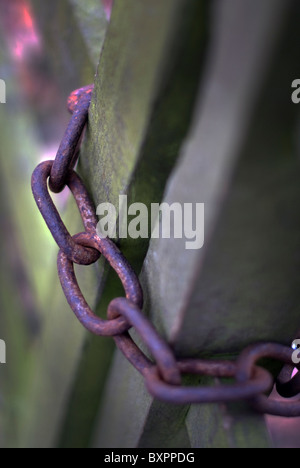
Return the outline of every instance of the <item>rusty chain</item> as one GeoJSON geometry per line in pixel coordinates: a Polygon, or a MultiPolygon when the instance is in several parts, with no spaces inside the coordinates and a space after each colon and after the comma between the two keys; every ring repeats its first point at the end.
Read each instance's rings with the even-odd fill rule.
{"type": "Polygon", "coordinates": [[[166,402],[176,404],[209,403],[222,403],[240,400],[247,400],[255,410],[261,413],[289,417],[300,417],[300,373],[291,377],[296,366],[292,361],[293,348],[273,343],[259,343],[246,348],[240,355],[236,361],[192,359],[178,360],[170,346],[159,334],[143,313],[143,292],[139,281],[131,266],[114,243],[110,239],[98,237],[96,229],[97,219],[94,206],[81,179],[74,170],[84,129],[87,122],[93,87],[92,85],[73,92],[68,101],[68,107],[72,116],[55,160],[41,163],[35,170],[32,177],[32,190],[39,209],[60,250],[58,256],[58,273],[64,293],[71,308],[80,322],[87,330],[96,335],[113,337],[118,348],[144,378],[148,391],[153,397],[166,402]],[[103,320],[94,314],[83,297],[74,272],[74,263],[82,265],[91,265],[99,259],[101,254],[116,272],[124,288],[126,298],[115,298],[109,305],[107,313],[107,320],[103,320]],[[49,189],[55,193],[61,192],[67,185],[74,197],[83,221],[85,232],[72,237],[62,221],[49,193],[49,189]],[[299,397],[290,401],[272,399],[267,396],[273,388],[274,380],[269,372],[256,364],[263,358],[277,359],[285,365],[276,383],[278,392],[285,398],[299,397]],[[220,384],[208,387],[202,386],[189,387],[182,385],[182,378],[184,374],[232,379],[233,384],[220,384]],[[131,337],[128,331],[133,327],[151,355],[152,361],[144,354],[131,337]]]}

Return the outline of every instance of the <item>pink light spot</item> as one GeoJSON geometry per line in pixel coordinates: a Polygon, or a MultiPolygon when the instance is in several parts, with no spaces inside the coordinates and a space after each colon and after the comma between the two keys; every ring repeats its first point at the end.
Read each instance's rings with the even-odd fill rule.
{"type": "Polygon", "coordinates": [[[15,57],[16,58],[21,59],[23,54],[23,44],[17,41],[13,51],[13,53],[15,57]]]}
{"type": "Polygon", "coordinates": [[[113,0],[102,0],[102,2],[106,15],[108,21],[110,20],[112,11],[113,4],[113,0]]]}
{"type": "Polygon", "coordinates": [[[28,30],[34,30],[34,27],[33,20],[27,6],[24,5],[23,10],[23,16],[24,24],[28,30]]]}
{"type": "Polygon", "coordinates": [[[36,51],[40,52],[41,46],[39,35],[33,18],[30,4],[28,0],[12,0],[9,2],[2,0],[0,0],[0,13],[1,27],[3,28],[8,46],[13,58],[19,63],[26,59],[29,54],[36,51]]]}

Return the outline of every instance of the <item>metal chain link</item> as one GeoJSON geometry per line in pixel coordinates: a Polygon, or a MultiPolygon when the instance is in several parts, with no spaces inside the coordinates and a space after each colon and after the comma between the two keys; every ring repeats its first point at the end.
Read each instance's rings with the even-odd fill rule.
{"type": "Polygon", "coordinates": [[[296,366],[292,361],[293,348],[273,343],[259,343],[246,348],[235,362],[229,361],[194,359],[178,360],[169,344],[159,335],[155,328],[142,312],[143,304],[143,293],[139,280],[129,263],[114,243],[110,239],[98,237],[96,229],[97,223],[96,211],[83,182],[73,169],[77,161],[81,139],[88,117],[89,108],[94,87],[91,85],[73,92],[68,101],[68,107],[72,115],[70,122],[59,149],[55,161],[44,162],[37,167],[32,176],[32,190],[38,207],[47,225],[60,249],[58,256],[58,273],[64,293],[71,308],[80,322],[87,330],[96,335],[113,337],[118,348],[135,368],[143,375],[147,389],[154,398],[174,404],[211,403],[222,403],[243,400],[247,400],[255,410],[261,413],[287,417],[300,417],[300,373],[291,377],[296,366]],[[106,321],[101,319],[94,314],[86,302],[79,287],[74,270],[74,263],[82,265],[91,265],[99,259],[101,254],[116,272],[124,288],[126,298],[116,298],[109,304],[106,321]],[[67,185],[74,197],[83,221],[85,232],[72,237],[62,221],[49,193],[48,186],[53,193],[60,193],[67,185]],[[270,373],[256,364],[263,358],[269,358],[281,361],[286,365],[277,380],[277,390],[284,398],[299,397],[293,401],[269,399],[267,395],[273,390],[274,380],[270,373]],[[207,387],[203,386],[187,387],[181,384],[183,374],[189,374],[232,379],[233,383],[207,387]],[[127,331],[133,327],[153,358],[150,360],[135,343],[127,331]]]}

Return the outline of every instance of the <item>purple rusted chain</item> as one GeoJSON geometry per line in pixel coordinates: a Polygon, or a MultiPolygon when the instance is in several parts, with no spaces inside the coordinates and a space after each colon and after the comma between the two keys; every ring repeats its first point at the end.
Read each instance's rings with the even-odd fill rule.
{"type": "Polygon", "coordinates": [[[76,161],[76,156],[77,148],[79,143],[85,126],[87,122],[89,109],[94,86],[91,85],[73,92],[69,99],[68,105],[69,109],[73,114],[61,143],[55,160],[51,172],[49,184],[51,191],[55,193],[59,193],[65,188],[67,175],[70,169],[74,168],[76,161]]]}
{"type": "Polygon", "coordinates": [[[181,377],[174,354],[168,344],[162,338],[150,322],[142,313],[139,307],[135,306],[134,304],[123,298],[117,298],[110,303],[108,309],[108,319],[115,319],[121,315],[126,318],[127,322],[135,329],[155,359],[158,368],[164,380],[170,384],[176,385],[180,385],[181,381],[181,377]]]}
{"type": "Polygon", "coordinates": [[[253,367],[254,374],[244,383],[211,387],[185,387],[178,385],[180,373],[203,375],[218,377],[234,378],[237,371],[236,363],[229,361],[214,361],[190,359],[175,361],[173,354],[170,349],[157,333],[151,324],[141,313],[139,309],[120,297],[111,302],[108,309],[108,318],[114,319],[122,314],[139,334],[145,344],[149,349],[157,364],[153,364],[136,345],[128,334],[115,337],[117,346],[133,366],[145,377],[148,390],[155,398],[169,403],[180,404],[225,402],[240,400],[245,400],[271,389],[273,382],[271,375],[266,371],[257,367],[253,367]]]}
{"type": "MultiPolygon", "coordinates": [[[[68,259],[69,258],[61,250],[58,256],[58,272],[62,287],[68,302],[71,308],[82,325],[93,334],[100,336],[114,336],[125,332],[131,327],[130,323],[123,317],[119,317],[114,320],[103,320],[96,316],[92,311],[84,298],[80,289],[75,275],[73,262],[68,259]]],[[[130,265],[112,241],[108,239],[101,239],[95,234],[84,233],[73,237],[75,241],[82,246],[89,247],[98,251],[106,258],[111,266],[117,273],[123,285],[127,299],[141,308],[143,304],[143,294],[138,279],[130,265]]]]}
{"type": "Polygon", "coordinates": [[[138,307],[143,308],[143,291],[137,275],[128,261],[113,241],[108,238],[100,238],[96,232],[90,232],[82,233],[74,236],[74,240],[81,245],[87,247],[92,248],[99,251],[116,273],[120,279],[124,288],[127,299],[138,307]]]}
{"type": "MultiPolygon", "coordinates": [[[[238,360],[238,369],[236,377],[238,382],[245,382],[251,374],[254,366],[261,358],[270,358],[278,360],[290,365],[292,361],[292,355],[293,351],[291,348],[275,343],[260,343],[247,347],[241,354],[238,360]]],[[[281,401],[269,398],[263,395],[258,395],[251,400],[251,405],[259,412],[276,416],[293,417],[300,417],[300,394],[298,401],[281,401]]]]}
{"type": "MultiPolygon", "coordinates": [[[[146,377],[146,385],[149,392],[153,397],[165,402],[175,404],[223,403],[249,399],[250,398],[267,391],[273,386],[273,377],[265,370],[256,366],[252,370],[252,376],[246,382],[212,386],[199,386],[193,387],[173,386],[168,384],[160,378],[157,366],[149,371],[146,377]]],[[[201,372],[197,372],[191,367],[188,373],[196,373],[201,375],[212,374],[210,367],[205,363],[201,372]]],[[[220,366],[221,373],[224,375],[227,364],[221,363],[220,366]]],[[[231,367],[228,371],[228,377],[232,377],[231,367]]],[[[197,365],[201,368],[201,362],[197,365]]],[[[215,373],[218,374],[216,366],[215,373]]]]}
{"type": "Polygon", "coordinates": [[[262,414],[266,414],[276,416],[288,418],[293,418],[300,417],[300,399],[293,401],[286,401],[288,400],[283,401],[271,399],[263,395],[256,397],[250,401],[252,408],[256,411],[262,414]]]}
{"type": "MultiPolygon", "coordinates": [[[[287,398],[292,398],[300,394],[300,371],[293,377],[293,373],[296,367],[295,363],[289,363],[284,366],[280,374],[276,380],[276,387],[277,391],[282,397],[287,398]]],[[[300,338],[300,331],[296,334],[295,340],[300,338]]],[[[294,353],[295,349],[292,348],[294,353]]],[[[299,366],[298,370],[300,369],[299,366]]]]}
{"type": "Polygon", "coordinates": [[[292,398],[300,394],[300,375],[299,371],[293,378],[293,372],[295,369],[295,364],[291,365],[286,365],[282,370],[280,374],[276,380],[276,389],[280,396],[287,398],[292,398]]]}
{"type": "Polygon", "coordinates": [[[293,350],[290,348],[280,344],[266,342],[268,343],[258,343],[250,346],[245,349],[240,355],[238,361],[238,366],[237,377],[238,381],[242,382],[247,380],[251,374],[252,367],[254,366],[256,362],[264,358],[272,358],[288,364],[292,364],[292,356],[293,350]]]}
{"type": "MultiPolygon", "coordinates": [[[[47,161],[40,164],[35,170],[32,176],[32,189],[35,200],[40,211],[48,227],[59,247],[70,259],[76,263],[84,265],[88,265],[96,262],[100,256],[98,252],[92,249],[83,247],[74,241],[64,224],[55,206],[49,193],[47,184],[51,171],[53,165],[53,161],[47,161]]],[[[68,175],[66,182],[74,196],[82,218],[85,228],[89,232],[93,232],[96,230],[97,222],[94,206],[87,192],[83,183],[77,174],[72,170],[68,175]]]]}
{"type": "Polygon", "coordinates": [[[117,347],[122,353],[131,365],[141,374],[145,377],[149,371],[154,365],[145,355],[141,350],[135,343],[129,334],[125,332],[125,333],[118,335],[113,337],[117,347]]]}
{"type": "Polygon", "coordinates": [[[94,90],[94,84],[91,84],[84,87],[75,90],[69,95],[67,104],[69,112],[72,114],[74,113],[77,107],[80,100],[86,96],[88,96],[91,101],[92,94],[94,90]]]}
{"type": "MultiPolygon", "coordinates": [[[[254,376],[245,383],[212,387],[185,387],[168,383],[169,375],[163,375],[162,368],[153,364],[133,341],[127,332],[126,333],[122,335],[114,337],[117,346],[127,359],[145,378],[147,388],[151,395],[162,401],[174,404],[209,403],[237,401],[235,400],[247,399],[260,393],[269,390],[272,386],[273,380],[268,372],[256,367],[254,369],[254,376]]],[[[234,378],[237,371],[237,366],[235,362],[229,361],[214,361],[195,359],[178,360],[175,365],[175,369],[183,374],[191,374],[202,375],[221,378],[234,378]]],[[[135,329],[138,321],[140,312],[136,310],[134,315],[131,315],[133,307],[123,302],[121,306],[119,298],[109,306],[109,317],[112,318],[122,311],[135,329]]],[[[139,327],[143,331],[139,333],[142,337],[143,341],[150,348],[156,345],[157,362],[161,362],[162,354],[160,348],[160,343],[157,343],[157,335],[153,338],[149,337],[147,330],[143,323],[139,327]]],[[[176,381],[178,377],[176,374],[176,381]]]]}

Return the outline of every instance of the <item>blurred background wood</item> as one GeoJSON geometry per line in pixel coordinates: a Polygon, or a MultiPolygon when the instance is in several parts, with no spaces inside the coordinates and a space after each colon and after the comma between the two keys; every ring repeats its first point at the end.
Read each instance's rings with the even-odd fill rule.
{"type": "MultiPolygon", "coordinates": [[[[86,16],[67,1],[54,2],[49,11],[47,3],[36,2],[34,6],[35,16],[29,3],[25,0],[15,0],[11,2],[1,2],[1,58],[0,73],[7,84],[7,104],[0,109],[1,141],[0,163],[1,169],[1,290],[0,294],[1,322],[1,337],[7,343],[7,365],[0,368],[1,393],[1,447],[55,447],[68,402],[70,391],[86,334],[73,318],[69,308],[62,294],[56,271],[57,248],[37,211],[30,192],[30,182],[32,170],[40,161],[54,156],[69,117],[66,107],[66,99],[71,90],[93,81],[97,64],[91,44],[98,47],[97,62],[107,23],[105,14],[97,1],[93,4],[98,16],[102,14],[100,24],[92,13],[92,2],[88,2],[90,24],[96,21],[97,28],[87,25],[86,16]],[[39,25],[35,22],[34,17],[39,18],[39,25]]],[[[80,270],[83,286],[90,301],[94,304],[97,291],[97,276],[91,267],[83,276],[80,270]]],[[[57,200],[72,232],[78,232],[81,228],[74,203],[64,210],[65,200],[64,196],[57,200]]]]}

